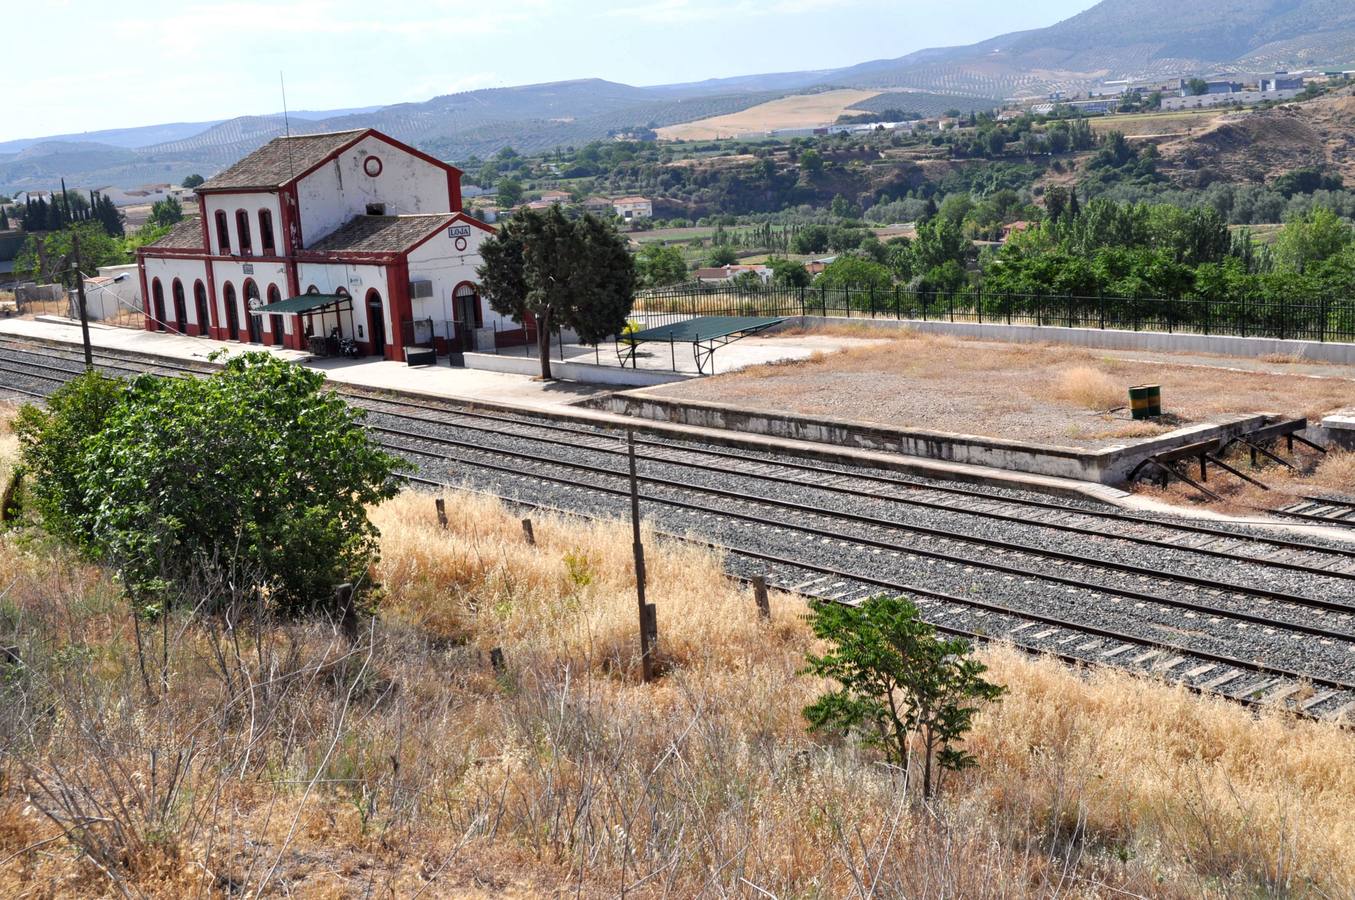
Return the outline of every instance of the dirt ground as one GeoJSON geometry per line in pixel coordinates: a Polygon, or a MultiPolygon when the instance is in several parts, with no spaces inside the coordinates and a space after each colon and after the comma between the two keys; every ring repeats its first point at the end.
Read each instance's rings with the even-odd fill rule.
{"type": "Polygon", "coordinates": [[[741,133],[789,128],[809,128],[830,124],[854,104],[875,96],[879,91],[841,89],[816,94],[785,97],[738,112],[658,129],[659,138],[667,140],[707,140],[741,133]]]}
{"type": "MultiPolygon", "coordinates": [[[[792,362],[776,363],[655,389],[665,396],[874,423],[1094,449],[1145,438],[1224,415],[1266,412],[1313,420],[1355,404],[1355,372],[1283,358],[1256,361],[1199,355],[1187,356],[961,340],[950,337],[907,333],[880,343],[792,362]],[[1128,409],[1127,388],[1143,383],[1161,384],[1165,423],[1133,422],[1128,409]]],[[[882,337],[880,331],[849,327],[852,337],[882,337]]]]}

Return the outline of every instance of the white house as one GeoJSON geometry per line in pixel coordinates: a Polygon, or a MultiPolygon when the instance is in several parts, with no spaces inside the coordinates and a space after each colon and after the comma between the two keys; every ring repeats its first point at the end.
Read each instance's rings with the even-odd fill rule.
{"type": "Polygon", "coordinates": [[[652,202],[647,198],[635,196],[613,199],[612,206],[616,214],[624,220],[629,221],[640,218],[651,218],[653,214],[652,202]]]}
{"type": "Polygon", "coordinates": [[[137,251],[142,294],[146,299],[146,328],[307,350],[311,339],[335,335],[356,341],[365,352],[400,361],[408,345],[428,343],[434,335],[440,347],[475,348],[497,329],[503,339],[521,336],[521,327],[487,309],[475,283],[479,244],[493,229],[462,212],[461,171],[373,129],[277,138],[195,189],[199,215],[179,222],[166,237],[137,251]]]}

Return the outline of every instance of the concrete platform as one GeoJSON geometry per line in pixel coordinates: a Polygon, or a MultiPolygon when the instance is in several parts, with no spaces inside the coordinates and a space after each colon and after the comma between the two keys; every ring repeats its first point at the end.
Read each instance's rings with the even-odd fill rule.
{"type": "MultiPolygon", "coordinates": [[[[629,428],[653,434],[763,452],[776,453],[926,477],[1030,491],[1085,500],[1136,511],[1223,522],[1238,522],[1237,518],[1201,509],[1178,507],[1103,485],[1075,479],[1009,471],[964,463],[903,456],[899,454],[712,428],[645,420],[575,405],[608,393],[601,388],[564,382],[543,383],[519,376],[446,367],[411,368],[403,364],[381,360],[312,360],[307,363],[334,381],[379,394],[402,394],[458,402],[509,412],[525,412],[604,427],[629,428]]],[[[92,345],[177,360],[204,361],[215,348],[237,353],[251,350],[238,344],[101,326],[91,328],[92,345]]],[[[81,339],[78,322],[0,319],[0,334],[80,347],[81,339]]],[[[1355,534],[1339,528],[1323,528],[1248,518],[1246,522],[1282,533],[1315,534],[1355,543],[1355,534]]],[[[305,353],[254,347],[287,358],[306,363],[305,353]]]]}

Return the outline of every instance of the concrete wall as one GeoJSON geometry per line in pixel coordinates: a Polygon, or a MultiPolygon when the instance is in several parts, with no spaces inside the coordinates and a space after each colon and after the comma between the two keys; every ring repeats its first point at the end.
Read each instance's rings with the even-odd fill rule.
{"type": "Polygon", "coordinates": [[[672,400],[640,390],[609,395],[589,402],[589,407],[644,419],[835,445],[1108,484],[1123,482],[1135,466],[1151,455],[1197,442],[1230,437],[1261,426],[1267,419],[1262,415],[1237,416],[1184,428],[1145,441],[1091,450],[952,433],[868,425],[848,420],[787,415],[775,412],[745,409],[728,404],[672,400]]]}
{"type": "MultiPolygon", "coordinates": [[[[600,366],[592,364],[562,361],[552,359],[551,364],[552,374],[557,378],[584,383],[637,387],[658,385],[687,380],[693,376],[680,373],[664,372],[641,369],[625,369],[614,366],[600,366]]],[[[536,376],[540,374],[540,361],[535,357],[511,356],[482,353],[465,353],[464,357],[467,368],[523,375],[536,376]]]]}
{"type": "Polygon", "coordinates": [[[297,187],[302,233],[306,246],[311,246],[357,215],[365,214],[368,203],[384,203],[386,215],[395,215],[452,212],[447,171],[417,157],[412,156],[377,138],[368,136],[331,162],[325,164],[299,182],[297,187]],[[364,163],[372,155],[381,161],[381,173],[372,177],[364,170],[364,163]]]}
{"type": "Polygon", "coordinates": [[[1202,353],[1256,358],[1272,355],[1284,355],[1311,361],[1355,365],[1355,343],[1327,342],[1177,333],[1089,329],[984,323],[806,316],[788,318],[787,325],[847,324],[895,329],[904,328],[916,331],[1007,342],[1063,344],[1090,348],[1202,353]]]}

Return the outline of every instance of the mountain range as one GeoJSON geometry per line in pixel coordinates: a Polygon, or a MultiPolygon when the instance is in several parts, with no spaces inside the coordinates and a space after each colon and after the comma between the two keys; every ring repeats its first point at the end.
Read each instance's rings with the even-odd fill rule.
{"type": "MultiPolygon", "coordinates": [[[[882,92],[860,108],[898,108],[932,115],[945,108],[988,109],[1004,100],[1086,88],[1110,80],[1337,66],[1348,68],[1355,59],[1355,3],[1350,0],[1104,0],[1084,12],[1049,27],[1003,35],[967,46],[929,49],[840,69],[774,73],[643,88],[596,79],[472,91],[381,107],[291,113],[290,129],[294,134],[372,126],[436,155],[454,161],[494,152],[506,145],[526,153],[582,143],[620,131],[676,124],[734,112],[780,97],[841,86],[882,92]]],[[[177,181],[193,171],[208,175],[280,134],[289,126],[279,114],[52,136],[0,143],[0,192],[50,187],[60,178],[83,187],[177,181]]]]}

